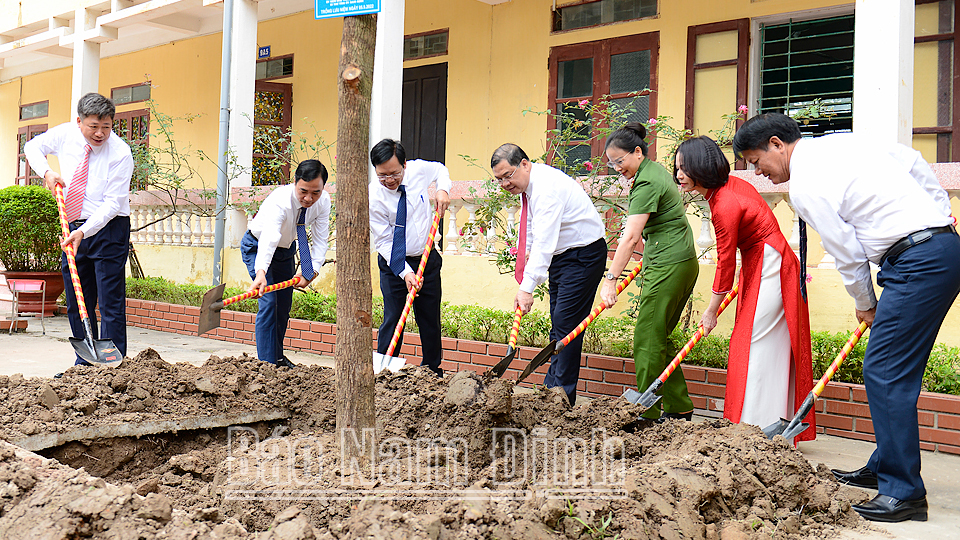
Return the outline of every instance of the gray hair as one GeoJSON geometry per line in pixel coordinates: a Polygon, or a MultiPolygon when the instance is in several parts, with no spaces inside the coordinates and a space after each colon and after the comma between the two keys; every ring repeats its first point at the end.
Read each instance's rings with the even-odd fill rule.
{"type": "Polygon", "coordinates": [[[530,161],[527,155],[518,145],[511,143],[506,143],[497,148],[494,152],[491,158],[491,168],[495,167],[499,162],[506,160],[509,165],[514,167],[519,166],[522,161],[525,160],[530,161]]]}
{"type": "Polygon", "coordinates": [[[90,92],[79,99],[77,106],[77,111],[78,115],[81,120],[90,116],[95,116],[100,119],[107,117],[114,118],[116,109],[113,101],[98,93],[90,92]]]}

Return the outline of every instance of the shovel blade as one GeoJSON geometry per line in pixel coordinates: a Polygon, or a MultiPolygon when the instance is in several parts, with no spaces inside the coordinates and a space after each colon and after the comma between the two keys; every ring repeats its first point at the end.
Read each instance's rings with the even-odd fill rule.
{"type": "Polygon", "coordinates": [[[221,311],[223,306],[220,303],[222,300],[225,284],[221,284],[209,290],[204,294],[200,310],[198,325],[198,335],[201,335],[220,326],[221,311]]]}
{"type": "Polygon", "coordinates": [[[649,409],[655,406],[661,398],[662,396],[656,394],[648,390],[640,396],[639,401],[640,405],[647,409],[649,409]]]}
{"type": "Polygon", "coordinates": [[[490,370],[490,372],[494,378],[501,378],[515,357],[517,350],[516,348],[509,348],[507,355],[490,370]]]}
{"type": "Polygon", "coordinates": [[[774,438],[777,435],[781,435],[788,440],[803,432],[810,427],[809,423],[797,421],[791,421],[781,418],[780,420],[766,427],[761,431],[770,439],[774,438]]]}
{"type": "Polygon", "coordinates": [[[374,373],[377,374],[386,369],[392,372],[397,372],[404,366],[406,362],[404,358],[400,357],[386,356],[386,355],[374,352],[373,355],[373,361],[374,373]]]}
{"type": "Polygon", "coordinates": [[[85,361],[91,364],[103,367],[117,367],[122,361],[122,357],[112,340],[93,340],[93,346],[86,340],[70,337],[70,342],[78,356],[85,361]]]}
{"type": "Polygon", "coordinates": [[[810,423],[800,422],[795,425],[784,430],[782,434],[785,438],[789,440],[798,435],[810,427],[810,423]]]}
{"type": "Polygon", "coordinates": [[[624,393],[620,396],[628,401],[632,404],[636,404],[640,399],[642,395],[637,391],[631,388],[627,388],[624,393]]]}
{"type": "Polygon", "coordinates": [[[553,339],[527,366],[518,378],[517,383],[521,382],[549,360],[557,351],[556,349],[557,341],[553,339]]]}

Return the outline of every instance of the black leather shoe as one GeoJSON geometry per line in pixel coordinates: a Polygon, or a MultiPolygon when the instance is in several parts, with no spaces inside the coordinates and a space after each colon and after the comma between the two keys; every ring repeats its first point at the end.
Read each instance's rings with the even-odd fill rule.
{"type": "Polygon", "coordinates": [[[904,501],[883,495],[877,495],[873,500],[859,505],[852,505],[853,509],[866,519],[873,521],[886,522],[900,522],[908,520],[927,521],[928,505],[925,497],[910,501],[904,501]]]}
{"type": "Polygon", "coordinates": [[[278,367],[289,368],[293,368],[297,365],[295,364],[284,356],[277,360],[276,365],[278,367]]]}
{"type": "Polygon", "coordinates": [[[865,466],[860,469],[853,471],[842,471],[835,469],[831,469],[831,471],[839,483],[867,489],[878,489],[878,478],[874,472],[865,466]]]}
{"type": "Polygon", "coordinates": [[[667,420],[672,419],[692,421],[693,411],[686,413],[665,413],[659,418],[653,421],[659,424],[664,424],[667,420]]]}

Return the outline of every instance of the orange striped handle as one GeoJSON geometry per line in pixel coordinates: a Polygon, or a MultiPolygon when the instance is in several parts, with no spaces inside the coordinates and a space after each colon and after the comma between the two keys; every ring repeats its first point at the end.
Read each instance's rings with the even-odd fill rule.
{"type": "MultiPolygon", "coordinates": [[[[704,327],[701,325],[692,337],[675,357],[658,378],[663,383],[664,383],[703,336],[704,327]]],[[[732,290],[728,293],[718,309],[717,313],[718,317],[737,295],[738,291],[738,284],[736,284],[732,290]]]]}
{"type": "Polygon", "coordinates": [[[523,315],[522,308],[519,307],[516,309],[514,321],[511,331],[508,344],[508,349],[510,350],[515,349],[518,338],[520,322],[523,315]]]}
{"type": "MultiPolygon", "coordinates": [[[[580,324],[557,344],[556,350],[555,354],[560,351],[563,347],[567,345],[588,327],[598,315],[608,307],[604,302],[601,302],[580,324]]],[[[616,290],[617,295],[630,284],[639,273],[642,268],[642,260],[626,278],[619,283],[616,290]]]]}
{"type": "MultiPolygon", "coordinates": [[[[288,280],[275,284],[264,287],[264,294],[288,287],[294,286],[299,282],[299,278],[295,277],[288,280]]],[[[259,291],[252,291],[231,297],[222,301],[223,306],[229,305],[246,299],[260,296],[259,291]]]]}
{"type": "MultiPolygon", "coordinates": [[[[428,235],[428,239],[421,258],[416,275],[416,282],[418,286],[421,284],[423,274],[428,257],[433,247],[435,236],[439,227],[440,215],[439,211],[435,211],[434,217],[432,225],[428,235]]],[[[392,356],[398,342],[402,334],[406,319],[411,309],[413,301],[416,296],[416,290],[408,292],[404,308],[385,356],[392,356]]]]}
{"type": "MultiPolygon", "coordinates": [[[[82,319],[89,319],[84,299],[77,269],[74,248],[69,244],[65,249],[73,287],[80,313],[82,319]]],[[[66,214],[63,188],[58,182],[55,187],[55,193],[57,202],[59,218],[64,240],[68,237],[70,233],[69,226],[66,220],[66,214]]]]}
{"type": "Polygon", "coordinates": [[[862,335],[866,330],[867,326],[866,322],[862,322],[855,330],[842,350],[824,374],[812,391],[815,396],[819,397],[824,389],[840,366],[858,342],[862,335]]]}

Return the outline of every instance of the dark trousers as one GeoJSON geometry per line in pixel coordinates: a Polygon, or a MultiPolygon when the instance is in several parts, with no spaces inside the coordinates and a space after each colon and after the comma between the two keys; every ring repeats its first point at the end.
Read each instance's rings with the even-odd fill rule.
{"type": "MultiPolygon", "coordinates": [[[[426,366],[439,375],[444,375],[440,366],[442,354],[440,316],[441,300],[441,278],[442,256],[435,251],[430,253],[423,274],[423,284],[413,303],[413,310],[419,330],[423,355],[422,366],[426,366]]],[[[381,355],[386,353],[405,305],[407,293],[405,282],[391,271],[388,263],[383,257],[378,255],[378,264],[380,272],[380,284],[384,305],[384,320],[379,328],[377,350],[381,355]]],[[[415,271],[419,266],[421,257],[406,257],[407,264],[415,271]]],[[[402,345],[403,333],[400,337],[392,356],[399,356],[399,351],[402,345]]]]}
{"type": "MultiPolygon", "coordinates": [[[[287,288],[268,293],[258,299],[258,310],[255,321],[255,334],[258,359],[275,364],[283,355],[283,342],[290,316],[290,310],[292,306],[293,288],[287,288]]],[[[270,285],[291,279],[295,275],[296,269],[294,257],[296,250],[296,243],[287,248],[277,247],[272,260],[266,272],[267,283],[270,285]]],[[[258,245],[258,239],[247,230],[241,241],[241,255],[251,277],[256,278],[255,262],[258,245]]]]}
{"type": "MultiPolygon", "coordinates": [[[[130,221],[128,216],[117,216],[110,221],[97,233],[82,240],[76,253],[76,262],[78,274],[88,315],[91,319],[92,339],[110,339],[123,357],[127,350],[125,303],[125,267],[129,252],[130,221]],[[100,311],[100,327],[98,332],[95,311],[98,307],[100,311]]],[[[74,338],[83,339],[85,333],[66,257],[63,253],[61,261],[61,271],[65,281],[68,318],[74,338]]],[[[87,364],[78,355],[75,364],[87,364]]],[[[70,231],[79,228],[71,223],[70,231]]]]}
{"type": "MultiPolygon", "coordinates": [[[[548,269],[551,322],[551,339],[559,341],[580,324],[591,312],[600,281],[604,273],[607,250],[606,242],[602,238],[584,247],[571,249],[554,256],[548,269]]],[[[583,337],[582,332],[553,358],[543,383],[547,387],[561,386],[567,394],[571,404],[575,403],[580,366],[583,337]]]]}
{"type": "Polygon", "coordinates": [[[955,234],[940,234],[884,262],[876,281],[884,290],[879,300],[863,364],[864,379],[877,446],[867,465],[879,477],[879,494],[910,501],[925,496],[926,492],[920,474],[921,464],[917,404],[924,370],[942,322],[960,290],[960,238],[955,234]]]}

